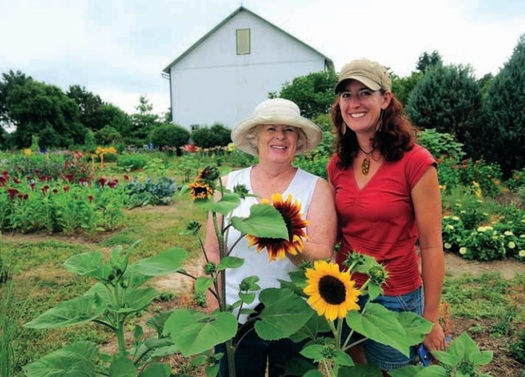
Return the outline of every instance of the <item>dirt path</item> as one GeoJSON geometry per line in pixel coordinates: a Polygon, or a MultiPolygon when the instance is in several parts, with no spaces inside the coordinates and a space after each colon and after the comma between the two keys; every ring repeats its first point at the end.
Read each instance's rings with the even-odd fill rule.
{"type": "Polygon", "coordinates": [[[446,276],[449,277],[454,278],[467,273],[471,274],[474,276],[480,276],[485,273],[492,272],[500,272],[505,279],[511,279],[520,274],[525,275],[525,263],[519,262],[515,260],[508,260],[484,262],[482,261],[471,261],[463,258],[456,254],[445,252],[446,276]]]}

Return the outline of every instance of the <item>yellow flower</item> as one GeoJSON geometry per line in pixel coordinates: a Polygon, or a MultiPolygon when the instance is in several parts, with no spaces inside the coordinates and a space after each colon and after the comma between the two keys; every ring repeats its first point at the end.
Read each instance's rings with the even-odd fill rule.
{"type": "Polygon", "coordinates": [[[29,156],[33,153],[32,152],[30,148],[26,148],[25,150],[24,148],[24,154],[25,156],[29,156]]]}
{"type": "MultiPolygon", "coordinates": [[[[251,235],[246,236],[250,246],[257,245],[257,253],[266,248],[268,253],[269,260],[274,262],[277,258],[284,259],[287,253],[292,255],[296,255],[302,251],[304,247],[304,243],[303,239],[309,239],[304,228],[308,226],[308,221],[303,219],[300,212],[301,208],[299,201],[292,202],[292,197],[290,194],[284,202],[281,194],[272,195],[273,206],[279,211],[283,218],[287,228],[289,237],[288,239],[268,238],[258,237],[251,235]]],[[[268,200],[263,200],[262,203],[268,203],[268,200]]]]}
{"type": "Polygon", "coordinates": [[[197,180],[188,185],[190,189],[190,194],[194,200],[197,199],[206,199],[211,196],[212,196],[214,191],[212,187],[208,184],[199,180],[197,180]]]}
{"type": "Polygon", "coordinates": [[[349,271],[340,272],[338,264],[333,263],[320,260],[314,262],[314,269],[310,268],[306,269],[307,284],[303,292],[309,296],[308,302],[318,315],[324,315],[328,320],[333,321],[337,318],[344,318],[350,310],[360,310],[358,303],[358,297],[361,293],[359,290],[354,288],[355,283],[351,278],[349,271]]]}

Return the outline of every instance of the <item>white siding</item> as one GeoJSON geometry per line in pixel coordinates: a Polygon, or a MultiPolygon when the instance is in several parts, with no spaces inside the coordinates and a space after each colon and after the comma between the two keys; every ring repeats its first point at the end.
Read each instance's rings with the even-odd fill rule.
{"type": "Polygon", "coordinates": [[[211,125],[217,122],[231,128],[241,120],[249,115],[257,104],[268,97],[268,92],[281,90],[284,83],[309,73],[325,70],[324,57],[280,30],[245,11],[241,11],[222,26],[170,68],[172,92],[172,107],[173,121],[189,129],[192,124],[211,125]],[[236,29],[249,28],[251,32],[251,55],[236,55],[236,29]]]}

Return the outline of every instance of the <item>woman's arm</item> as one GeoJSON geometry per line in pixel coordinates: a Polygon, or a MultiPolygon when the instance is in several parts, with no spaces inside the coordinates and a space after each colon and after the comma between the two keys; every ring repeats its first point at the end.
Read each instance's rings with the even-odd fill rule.
{"type": "Polygon", "coordinates": [[[430,351],[446,349],[445,335],[439,322],[440,314],[440,305],[445,269],[445,263],[442,239],[442,204],[436,168],[429,168],[412,190],[412,197],[418,230],[424,292],[424,300],[423,317],[435,324],[429,334],[425,336],[424,344],[430,351]]]}

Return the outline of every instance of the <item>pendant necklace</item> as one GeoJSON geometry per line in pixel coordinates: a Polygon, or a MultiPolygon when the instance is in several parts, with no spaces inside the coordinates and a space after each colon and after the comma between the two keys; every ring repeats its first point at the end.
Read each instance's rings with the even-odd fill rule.
{"type": "Polygon", "coordinates": [[[365,154],[365,158],[363,160],[361,166],[361,171],[363,175],[368,175],[370,167],[370,157],[369,157],[375,149],[375,147],[371,150],[368,152],[364,151],[360,146],[358,146],[361,151],[365,154]]]}

